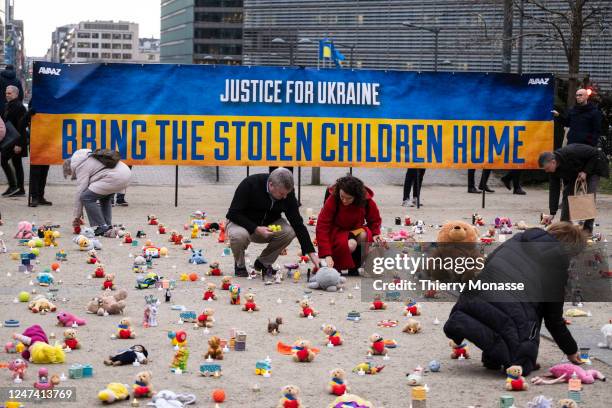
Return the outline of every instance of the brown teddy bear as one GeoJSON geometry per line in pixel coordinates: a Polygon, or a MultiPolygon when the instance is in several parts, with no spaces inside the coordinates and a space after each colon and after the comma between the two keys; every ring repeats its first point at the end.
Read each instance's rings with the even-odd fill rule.
{"type": "Polygon", "coordinates": [[[346,374],[344,370],[340,368],[336,368],[330,372],[331,379],[328,385],[327,389],[329,393],[337,396],[341,396],[350,391],[346,381],[346,374]]]}
{"type": "Polygon", "coordinates": [[[388,307],[387,306],[382,300],[382,298],[380,294],[376,294],[372,303],[370,306],[370,310],[384,310],[388,307]]]}
{"type": "Polygon", "coordinates": [[[115,276],[114,274],[107,274],[106,273],[105,280],[103,283],[102,290],[115,290],[114,280],[115,276]]]}
{"type": "Polygon", "coordinates": [[[126,306],[127,291],[125,289],[121,289],[114,294],[104,294],[99,297],[94,298],[87,304],[87,312],[101,316],[105,315],[105,313],[112,314],[122,314],[126,306]]]}
{"type": "Polygon", "coordinates": [[[82,347],[81,346],[77,339],[77,330],[73,329],[74,328],[69,328],[64,331],[64,339],[63,348],[68,348],[72,350],[78,349],[82,347]]]}
{"type": "Polygon", "coordinates": [[[277,405],[277,408],[301,408],[302,404],[299,398],[300,390],[298,386],[292,385],[285,385],[281,390],[282,397],[277,405]]]}
{"type": "Polygon", "coordinates": [[[385,346],[383,337],[379,334],[377,333],[373,333],[369,338],[371,344],[370,346],[370,350],[369,350],[372,355],[385,355],[387,354],[387,350],[385,346]]]}
{"type": "Polygon", "coordinates": [[[207,353],[204,356],[204,358],[211,358],[217,360],[223,360],[223,352],[221,348],[221,341],[219,337],[213,335],[208,341],[208,345],[209,345],[207,353]]]}
{"type": "Polygon", "coordinates": [[[416,334],[420,332],[421,330],[421,326],[419,322],[415,319],[409,318],[403,330],[403,332],[410,334],[416,334]]]}
{"type": "Polygon", "coordinates": [[[302,299],[299,303],[301,308],[300,317],[307,317],[311,316],[314,317],[319,313],[314,309],[310,306],[310,302],[306,299],[302,299]]]}
{"type": "Polygon", "coordinates": [[[200,327],[205,327],[209,328],[213,327],[214,320],[213,316],[215,311],[211,308],[206,308],[197,318],[197,325],[200,327]]]}
{"type": "Polygon", "coordinates": [[[155,393],[153,389],[152,380],[152,375],[151,371],[141,371],[136,375],[135,380],[133,387],[133,394],[134,398],[151,398],[155,393]]]}
{"type": "Polygon", "coordinates": [[[327,338],[327,344],[332,344],[334,347],[342,345],[342,340],[335,326],[331,324],[326,324],[322,327],[322,331],[326,334],[327,338]]]}
{"type": "Polygon", "coordinates": [[[466,282],[474,278],[480,271],[476,262],[476,258],[482,257],[478,247],[479,239],[479,232],[476,227],[462,221],[449,221],[443,225],[438,234],[437,239],[438,245],[429,256],[429,258],[440,258],[445,263],[435,262],[426,269],[429,275],[430,279],[445,282],[466,282]],[[448,268],[444,268],[448,258],[454,259],[461,258],[465,259],[470,258],[474,259],[471,267],[466,267],[464,271],[448,268]]]}
{"type": "Polygon", "coordinates": [[[245,295],[245,303],[242,310],[250,312],[259,311],[259,309],[255,302],[254,298],[254,294],[250,293],[249,293],[245,295]]]}
{"type": "Polygon", "coordinates": [[[300,340],[295,341],[292,348],[292,352],[293,358],[295,362],[312,362],[315,357],[315,353],[312,351],[310,342],[306,340],[300,340]]]}
{"type": "Polygon", "coordinates": [[[118,331],[116,337],[116,338],[121,339],[132,339],[136,337],[135,332],[132,328],[131,326],[131,322],[129,318],[122,318],[118,326],[118,331]]]}
{"type": "Polygon", "coordinates": [[[520,391],[528,389],[528,383],[522,375],[522,367],[518,365],[507,367],[506,372],[507,378],[505,388],[508,391],[520,391]]]}
{"type": "Polygon", "coordinates": [[[39,313],[44,314],[47,312],[52,311],[50,312],[56,311],[56,306],[52,303],[44,296],[40,295],[40,296],[36,297],[33,301],[29,303],[28,308],[34,313],[39,313]]]}

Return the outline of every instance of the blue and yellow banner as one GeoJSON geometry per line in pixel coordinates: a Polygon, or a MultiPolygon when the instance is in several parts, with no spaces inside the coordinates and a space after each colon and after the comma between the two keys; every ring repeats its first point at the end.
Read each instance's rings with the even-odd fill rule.
{"type": "Polygon", "coordinates": [[[454,168],[536,168],[539,153],[553,148],[552,104],[554,79],[551,74],[424,73],[411,72],[196,65],[80,64],[73,65],[37,62],[34,67],[32,106],[37,113],[32,119],[31,152],[33,164],[58,164],[81,148],[110,148],[118,150],[128,163],[142,165],[267,165],[454,168]]]}

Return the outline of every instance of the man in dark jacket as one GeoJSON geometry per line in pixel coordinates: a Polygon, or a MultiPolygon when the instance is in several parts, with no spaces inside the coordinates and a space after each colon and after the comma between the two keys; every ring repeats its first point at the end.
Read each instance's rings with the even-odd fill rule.
{"type": "Polygon", "coordinates": [[[596,106],[588,102],[588,91],[585,89],[580,89],[576,91],[576,105],[570,109],[567,115],[561,115],[555,110],[552,111],[553,115],[562,123],[564,127],[570,128],[567,135],[567,144],[581,143],[593,146],[597,146],[601,134],[602,114],[596,106]]]}
{"type": "MultiPolygon", "coordinates": [[[[547,224],[551,222],[558,209],[559,196],[561,188],[561,181],[563,181],[563,191],[561,215],[561,221],[570,221],[568,196],[574,195],[575,181],[579,179],[587,182],[587,192],[596,194],[599,177],[609,177],[609,166],[603,153],[596,148],[585,144],[575,143],[564,147],[553,152],[544,152],[540,154],[539,165],[545,172],[550,173],[549,204],[550,215],[545,216],[543,221],[547,224]]],[[[592,232],[594,219],[585,220],[583,227],[587,231],[592,232]]]]}
{"type": "Polygon", "coordinates": [[[22,162],[22,158],[28,156],[28,144],[26,130],[25,126],[27,110],[21,101],[18,97],[18,88],[13,85],[9,85],[6,90],[6,97],[7,103],[2,118],[7,123],[11,123],[20,136],[17,140],[16,143],[4,148],[1,153],[0,164],[6,175],[9,185],[8,189],[1,196],[19,197],[25,196],[24,181],[24,174],[22,162]],[[14,168],[14,173],[9,162],[10,161],[14,168]]]}
{"type": "Polygon", "coordinates": [[[255,269],[260,270],[265,277],[275,273],[272,265],[281,253],[297,235],[303,254],[308,254],[313,263],[318,266],[319,260],[309,235],[299,211],[298,204],[293,189],[294,185],[292,172],[284,168],[279,168],[268,174],[257,174],[247,177],[238,185],[226,217],[229,221],[226,230],[235,261],[235,276],[248,276],[245,261],[245,250],[251,242],[268,244],[254,263],[255,269]],[[280,231],[272,231],[271,225],[280,226],[280,231]],[[281,217],[281,213],[285,214],[287,221],[281,217]]]}
{"type": "Polygon", "coordinates": [[[518,234],[500,246],[488,256],[483,271],[475,278],[483,282],[511,282],[524,284],[524,291],[463,291],[444,326],[445,335],[459,345],[466,339],[482,350],[482,361],[484,366],[491,369],[507,368],[512,365],[520,365],[525,376],[538,367],[537,360],[542,319],[558,346],[572,363],[580,364],[577,345],[566,326],[562,315],[565,288],[570,258],[584,249],[585,239],[578,227],[566,222],[559,222],[550,226],[547,232],[537,227],[518,234]]]}
{"type": "MultiPolygon", "coordinates": [[[[17,78],[14,66],[9,64],[5,68],[4,70],[0,71],[0,88],[3,96],[5,94],[6,88],[10,85],[16,86],[19,91],[19,100],[23,101],[23,89],[21,81],[17,78]]],[[[0,112],[4,112],[6,101],[2,98],[0,98],[0,112]]]]}

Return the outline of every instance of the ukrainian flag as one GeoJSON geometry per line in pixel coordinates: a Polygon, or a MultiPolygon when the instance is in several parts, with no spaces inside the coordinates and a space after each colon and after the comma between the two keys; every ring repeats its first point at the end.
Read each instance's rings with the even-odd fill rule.
{"type": "Polygon", "coordinates": [[[337,67],[341,66],[341,62],[345,60],[345,56],[336,49],[333,43],[333,41],[327,38],[319,40],[319,59],[322,60],[329,59],[333,61],[337,67]]]}

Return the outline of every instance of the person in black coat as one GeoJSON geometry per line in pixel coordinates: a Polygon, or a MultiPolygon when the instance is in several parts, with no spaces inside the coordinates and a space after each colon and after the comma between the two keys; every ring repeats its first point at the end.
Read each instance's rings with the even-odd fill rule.
{"type": "Polygon", "coordinates": [[[586,243],[584,236],[579,228],[567,222],[559,222],[550,226],[547,231],[537,228],[529,229],[507,241],[489,255],[482,272],[475,278],[483,282],[522,282],[526,288],[522,291],[463,291],[444,326],[445,335],[459,345],[466,339],[482,350],[482,361],[484,366],[491,369],[507,368],[513,365],[520,365],[525,375],[538,368],[537,360],[542,320],[558,346],[572,363],[580,364],[577,345],[565,324],[562,314],[570,258],[582,251],[586,243]]]}
{"type": "Polygon", "coordinates": [[[1,153],[0,163],[9,183],[9,187],[1,196],[13,197],[25,196],[24,181],[24,174],[22,162],[22,158],[28,156],[28,145],[26,129],[26,117],[27,111],[19,97],[19,89],[15,86],[9,85],[6,90],[6,98],[7,102],[2,117],[5,123],[11,123],[20,136],[15,143],[10,146],[5,147],[1,153]],[[9,163],[10,160],[14,168],[14,172],[9,163]]]}
{"type": "Polygon", "coordinates": [[[566,115],[562,115],[557,111],[553,109],[552,113],[563,126],[569,128],[567,136],[567,144],[581,143],[593,146],[597,146],[601,135],[602,115],[598,108],[588,101],[588,91],[585,89],[580,89],[576,91],[576,105],[570,109],[566,115]]]}
{"type": "MultiPolygon", "coordinates": [[[[10,85],[16,86],[19,91],[19,100],[23,101],[24,92],[21,81],[17,77],[14,66],[9,64],[5,68],[4,70],[0,71],[0,88],[3,96],[5,94],[6,88],[10,85]]],[[[0,113],[4,112],[6,101],[2,98],[0,98],[0,113]]]]}
{"type": "MultiPolygon", "coordinates": [[[[599,181],[599,177],[609,177],[609,166],[604,154],[596,148],[585,144],[576,143],[551,152],[544,152],[540,154],[538,163],[540,168],[550,174],[549,199],[549,206],[550,214],[544,217],[543,221],[548,224],[552,221],[558,209],[559,197],[561,186],[563,180],[563,190],[561,214],[561,221],[570,221],[568,196],[574,195],[575,182],[578,178],[587,182],[587,192],[596,194],[599,181]]],[[[583,227],[587,231],[592,232],[594,219],[585,220],[583,227]]]]}

